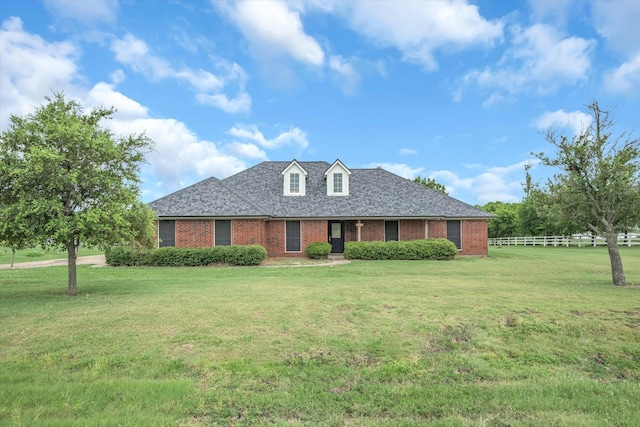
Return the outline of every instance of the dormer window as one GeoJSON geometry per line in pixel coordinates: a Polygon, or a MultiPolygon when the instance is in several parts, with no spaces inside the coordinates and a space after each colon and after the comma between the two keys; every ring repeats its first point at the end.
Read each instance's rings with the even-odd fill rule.
{"type": "Polygon", "coordinates": [[[289,192],[292,193],[300,193],[300,174],[298,173],[290,173],[289,175],[290,181],[289,192]]]}
{"type": "Polygon", "coordinates": [[[283,195],[288,196],[305,196],[306,192],[306,180],[308,173],[295,159],[282,171],[283,179],[283,195]]]}
{"type": "Polygon", "coordinates": [[[343,175],[342,173],[334,173],[333,176],[333,193],[342,193],[343,191],[343,183],[342,179],[343,175]]]}
{"type": "Polygon", "coordinates": [[[340,160],[336,160],[324,173],[326,184],[327,196],[348,196],[350,192],[349,183],[351,172],[340,160]]]}

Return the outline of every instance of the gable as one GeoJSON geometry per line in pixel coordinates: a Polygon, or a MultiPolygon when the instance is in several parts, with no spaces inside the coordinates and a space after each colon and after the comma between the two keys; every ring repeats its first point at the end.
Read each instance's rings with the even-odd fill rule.
{"type": "Polygon", "coordinates": [[[306,181],[308,173],[295,159],[282,171],[283,179],[283,196],[305,196],[306,192],[306,181]]]}
{"type": "Polygon", "coordinates": [[[336,160],[324,173],[324,175],[326,182],[327,196],[348,196],[350,192],[349,179],[351,172],[340,160],[336,160]]]}

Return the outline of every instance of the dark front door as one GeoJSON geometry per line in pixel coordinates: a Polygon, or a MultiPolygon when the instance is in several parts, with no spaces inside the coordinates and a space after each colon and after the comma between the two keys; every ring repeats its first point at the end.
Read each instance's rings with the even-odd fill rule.
{"type": "Polygon", "coordinates": [[[332,246],[332,253],[343,253],[344,249],[344,231],[343,222],[337,221],[329,221],[329,241],[332,246]]]}

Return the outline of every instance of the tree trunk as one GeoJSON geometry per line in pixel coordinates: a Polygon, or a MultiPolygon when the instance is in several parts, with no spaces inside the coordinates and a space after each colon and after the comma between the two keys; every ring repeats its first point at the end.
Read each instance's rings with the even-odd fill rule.
{"type": "Polygon", "coordinates": [[[68,295],[73,296],[77,296],[77,287],[76,264],[76,260],[77,256],[76,251],[76,246],[73,240],[67,243],[66,247],[68,255],[68,295]]]}
{"type": "Polygon", "coordinates": [[[16,249],[14,248],[12,248],[11,261],[11,263],[10,267],[13,268],[14,266],[14,261],[16,249]]]}
{"type": "Polygon", "coordinates": [[[610,259],[613,284],[617,286],[626,286],[626,279],[624,273],[623,266],[617,242],[618,233],[606,233],[605,237],[607,244],[608,251],[610,259]]]}

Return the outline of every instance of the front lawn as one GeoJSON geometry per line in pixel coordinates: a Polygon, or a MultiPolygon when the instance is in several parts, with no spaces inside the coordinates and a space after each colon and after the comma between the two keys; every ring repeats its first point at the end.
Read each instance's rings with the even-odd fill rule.
{"type": "Polygon", "coordinates": [[[506,247],[490,249],[490,258],[463,258],[452,261],[356,261],[349,265],[290,268],[104,268],[78,267],[78,297],[66,297],[66,267],[0,271],[0,425],[316,425],[320,426],[365,425],[637,425],[640,410],[640,248],[621,248],[629,286],[625,289],[612,286],[606,248],[544,248],[506,247]]]}

